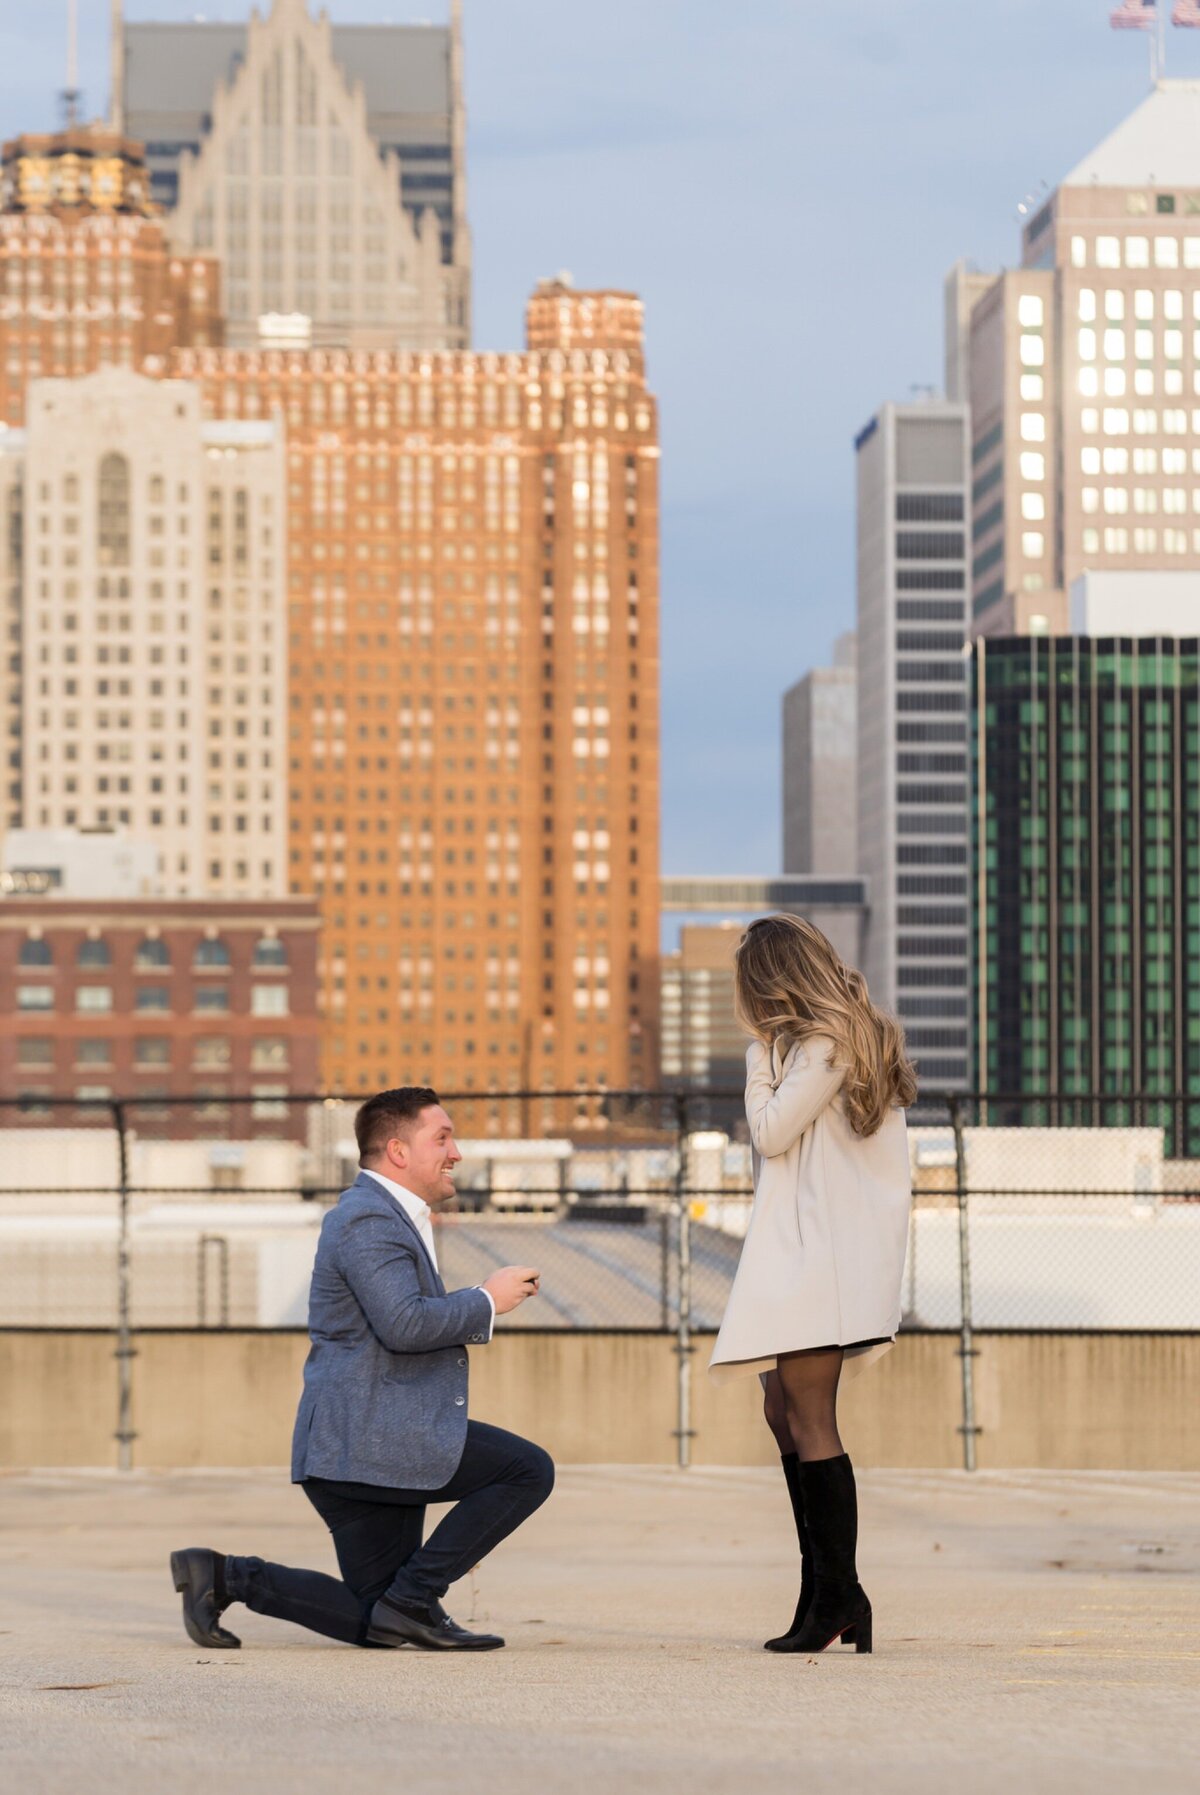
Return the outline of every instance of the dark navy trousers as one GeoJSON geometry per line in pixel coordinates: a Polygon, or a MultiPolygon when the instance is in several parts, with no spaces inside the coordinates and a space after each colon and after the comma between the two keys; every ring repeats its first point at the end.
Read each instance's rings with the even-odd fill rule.
{"type": "Polygon", "coordinates": [[[541,1506],[554,1488],[554,1463],[543,1449],[513,1434],[481,1422],[468,1421],[466,1448],[456,1472],[443,1487],[432,1492],[307,1478],[301,1487],[330,1530],[342,1578],[283,1566],[252,1557],[225,1557],[226,1594],[257,1612],[284,1619],[346,1643],[365,1645],[367,1624],[373,1604],[384,1592],[408,1600],[436,1601],[541,1506]],[[426,1542],[422,1538],[427,1504],[454,1503],[426,1542]]]}

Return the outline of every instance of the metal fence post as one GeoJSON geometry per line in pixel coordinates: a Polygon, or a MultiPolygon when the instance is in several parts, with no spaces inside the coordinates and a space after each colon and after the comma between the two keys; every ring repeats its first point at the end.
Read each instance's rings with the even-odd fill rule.
{"type": "Polygon", "coordinates": [[[659,1214],[660,1242],[660,1282],[661,1304],[660,1323],[663,1333],[669,1331],[670,1325],[671,1265],[671,1213],[664,1207],[659,1214]]]}
{"type": "Polygon", "coordinates": [[[686,1095],[680,1093],[677,1098],[677,1161],[675,1203],[678,1232],[678,1305],[676,1339],[676,1351],[678,1363],[677,1400],[677,1463],[680,1469],[689,1468],[691,1460],[691,1362],[693,1350],[690,1337],[691,1319],[691,1263],[690,1212],[686,1187],[686,1141],[688,1112],[686,1095]]]}
{"type": "Polygon", "coordinates": [[[955,1146],[955,1173],[958,1216],[960,1288],[960,1346],[962,1401],[962,1422],[959,1430],[963,1439],[963,1462],[965,1471],[972,1472],[976,1469],[976,1437],[980,1430],[975,1421],[974,1360],[978,1355],[973,1343],[973,1333],[968,1216],[968,1190],[962,1117],[959,1098],[952,1094],[949,1099],[955,1146]]]}
{"type": "Polygon", "coordinates": [[[117,1278],[118,1315],[116,1348],[118,1397],[116,1438],[118,1471],[125,1472],[132,1470],[132,1447],[136,1434],[132,1427],[132,1361],[135,1355],[131,1332],[131,1274],[129,1238],[130,1206],[128,1150],[124,1103],[115,1099],[111,1105],[114,1126],[117,1134],[119,1181],[119,1216],[117,1278]]]}

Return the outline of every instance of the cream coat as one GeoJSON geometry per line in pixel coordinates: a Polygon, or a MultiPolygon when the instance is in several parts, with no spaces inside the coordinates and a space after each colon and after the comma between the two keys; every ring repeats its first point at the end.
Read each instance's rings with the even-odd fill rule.
{"type": "Polygon", "coordinates": [[[747,1235],[709,1369],[715,1378],[773,1369],[778,1354],[814,1347],[883,1341],[847,1354],[846,1373],[859,1370],[887,1349],[898,1327],[911,1198],[911,1180],[904,1111],[894,1109],[874,1136],[857,1137],[844,1115],[839,1090],[845,1070],[827,1065],[833,1043],[815,1036],[782,1057],[755,1041],[747,1053],[746,1111],[755,1158],[755,1196],[747,1235]]]}

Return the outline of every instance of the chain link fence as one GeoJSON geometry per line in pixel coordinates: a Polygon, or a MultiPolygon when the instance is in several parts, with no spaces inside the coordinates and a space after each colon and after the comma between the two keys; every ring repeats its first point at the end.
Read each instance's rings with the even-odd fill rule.
{"type": "MultiPolygon", "coordinates": [[[[256,1094],[187,1099],[90,1097],[0,1101],[0,1328],[112,1330],[118,1365],[116,1431],[121,1465],[132,1463],[131,1397],[135,1332],[147,1329],[303,1329],[310,1271],[322,1215],[358,1172],[352,1117],[360,1099],[256,1094]]],[[[1174,1152],[1200,1135],[1200,1098],[923,1094],[908,1120],[914,1199],[903,1291],[903,1328],[956,1334],[962,1363],[963,1463],[974,1467],[974,1330],[1190,1330],[1200,1327],[1200,1161],[1174,1152]]],[[[719,1326],[753,1203],[753,1163],[737,1092],[707,1091],[470,1093],[446,1096],[463,1154],[455,1205],[435,1219],[439,1264],[449,1287],[479,1282],[503,1263],[537,1264],[542,1293],[505,1320],[511,1329],[659,1332],[676,1341],[679,1462],[688,1462],[693,1335],[719,1326]]]]}

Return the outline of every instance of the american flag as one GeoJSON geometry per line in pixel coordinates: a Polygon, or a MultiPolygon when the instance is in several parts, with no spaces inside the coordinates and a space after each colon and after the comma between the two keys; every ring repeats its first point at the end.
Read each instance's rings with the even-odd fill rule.
{"type": "Polygon", "coordinates": [[[1110,15],[1111,28],[1119,30],[1149,30],[1154,28],[1156,21],[1156,0],[1122,0],[1122,4],[1110,15]]]}
{"type": "Polygon", "coordinates": [[[1172,24],[1177,27],[1190,28],[1200,28],[1200,0],[1179,0],[1172,14],[1172,24]]]}

